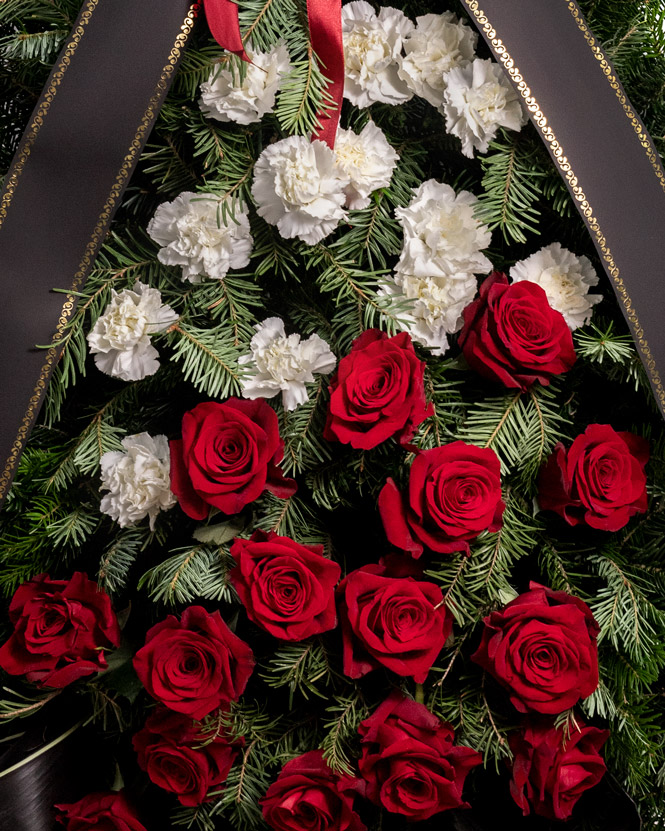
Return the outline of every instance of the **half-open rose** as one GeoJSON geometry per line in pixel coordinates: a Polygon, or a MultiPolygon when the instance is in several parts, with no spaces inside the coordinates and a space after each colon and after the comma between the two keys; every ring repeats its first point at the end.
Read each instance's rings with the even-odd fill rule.
{"type": "Polygon", "coordinates": [[[134,657],[134,666],[138,676],[150,695],[171,709],[188,715],[195,719],[200,719],[229,701],[237,700],[244,690],[254,666],[253,653],[249,646],[232,632],[222,619],[219,612],[209,613],[201,606],[191,606],[184,611],[180,620],[172,614],[147,631],[145,644],[134,657]]]}
{"type": "Polygon", "coordinates": [[[511,734],[509,738],[510,747],[514,755],[512,768],[511,795],[525,816],[529,814],[531,806],[536,814],[553,819],[564,820],[569,818],[576,803],[584,791],[596,785],[604,775],[607,766],[599,752],[609,736],[609,731],[587,726],[578,721],[577,727],[567,736],[563,728],[557,728],[547,719],[529,719],[522,729],[511,734]]]}
{"type": "Polygon", "coordinates": [[[494,271],[481,285],[479,298],[471,303],[463,312],[464,324],[459,336],[459,343],[469,366],[485,377],[503,384],[507,387],[525,390],[536,381],[548,385],[551,377],[569,371],[576,359],[571,332],[562,314],[554,310],[549,304],[545,291],[537,284],[525,280],[510,285],[506,276],[494,271]]]}
{"type": "Polygon", "coordinates": [[[344,644],[344,673],[353,678],[358,678],[381,665],[401,676],[414,678],[417,683],[423,683],[452,630],[452,616],[445,606],[441,589],[435,584],[408,576],[398,577],[388,576],[386,565],[368,565],[351,572],[339,586],[340,612],[344,644]]]}
{"type": "Polygon", "coordinates": [[[643,513],[648,509],[647,500],[645,466],[649,458],[649,446],[646,440],[630,432],[617,432],[610,425],[591,424],[573,442],[568,450],[559,442],[540,473],[538,499],[542,509],[557,512],[570,526],[582,522],[599,530],[616,531],[624,527],[634,513],[643,513]]]}
{"type": "Polygon", "coordinates": [[[211,505],[226,514],[234,514],[256,499],[267,489],[280,498],[288,498],[296,492],[296,481],[284,477],[278,466],[282,459],[284,445],[279,433],[277,415],[263,399],[252,401],[230,398],[224,402],[204,402],[184,414],[182,424],[182,439],[170,441],[171,475],[171,488],[178,498],[180,505],[187,515],[195,519],[207,518],[211,505]]]}
{"type": "Polygon", "coordinates": [[[302,545],[287,537],[256,530],[250,540],[236,539],[231,548],[231,553],[238,565],[230,571],[230,576],[250,619],[274,636],[289,641],[297,641],[331,629],[336,625],[335,590],[341,571],[339,565],[323,556],[323,545],[302,545]]]}
{"type": "Polygon", "coordinates": [[[379,496],[379,508],[386,535],[392,544],[417,558],[426,549],[446,553],[458,551],[469,552],[469,542],[484,530],[497,531],[500,527],[505,504],[502,500],[499,459],[491,449],[456,441],[449,444],[418,453],[411,467],[407,493],[401,494],[393,479],[388,479],[379,496]]]}
{"type": "Polygon", "coordinates": [[[357,449],[371,449],[392,436],[404,444],[408,442],[421,422],[433,413],[433,406],[426,404],[424,385],[424,363],[417,358],[409,334],[401,333],[391,337],[376,329],[368,329],[354,341],[351,352],[340,361],[337,373],[332,380],[330,387],[331,395],[329,412],[324,434],[326,438],[348,444],[357,449]]]}
{"type": "Polygon", "coordinates": [[[474,767],[482,763],[482,755],[471,748],[453,745],[454,731],[450,724],[442,722],[421,704],[411,700],[398,691],[394,691],[359,728],[362,745],[362,754],[359,764],[360,773],[367,783],[366,796],[376,804],[380,804],[388,811],[406,816],[411,821],[424,820],[444,810],[470,806],[463,800],[462,791],[467,774],[474,767]]]}
{"type": "Polygon", "coordinates": [[[581,699],[588,697],[598,686],[597,636],[599,628],[589,607],[580,599],[560,591],[554,591],[532,582],[529,590],[511,601],[503,610],[493,612],[484,621],[485,626],[480,645],[471,659],[487,670],[503,686],[509,690],[511,702],[521,712],[533,711],[555,715],[572,707],[581,699]]]}
{"type": "Polygon", "coordinates": [[[104,650],[120,644],[120,630],[108,596],[82,572],[75,572],[69,580],[53,580],[46,574],[39,574],[19,587],[13,596],[9,609],[9,616],[15,631],[0,649],[0,667],[12,675],[24,675],[31,681],[45,687],[62,688],[82,677],[99,672],[107,668],[104,650]]]}

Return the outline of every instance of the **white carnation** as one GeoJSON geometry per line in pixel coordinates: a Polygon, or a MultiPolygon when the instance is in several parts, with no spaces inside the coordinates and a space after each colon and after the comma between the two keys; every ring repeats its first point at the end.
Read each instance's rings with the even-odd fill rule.
{"type": "Polygon", "coordinates": [[[474,58],[477,35],[465,22],[460,20],[451,12],[445,12],[441,14],[429,14],[416,18],[416,27],[404,40],[405,56],[402,60],[399,75],[405,82],[413,93],[423,98],[437,108],[442,108],[446,83],[444,74],[457,67],[465,66],[474,58]]]}
{"type": "Polygon", "coordinates": [[[335,153],[319,139],[311,142],[303,136],[290,136],[266,147],[255,164],[252,195],[257,205],[257,211],[267,222],[278,227],[279,232],[283,238],[297,237],[312,245],[329,235],[347,215],[343,208],[346,198],[345,189],[349,184],[349,178],[335,161],[335,153]]]}
{"type": "Polygon", "coordinates": [[[167,265],[181,265],[183,280],[188,280],[192,283],[200,283],[203,276],[222,280],[230,268],[243,268],[249,263],[252,246],[252,240],[247,212],[236,208],[232,217],[229,211],[222,211],[222,198],[216,194],[183,192],[174,200],[159,206],[147,228],[148,234],[162,247],[158,254],[159,261],[167,265]]]}
{"type": "Polygon", "coordinates": [[[502,68],[491,60],[475,59],[471,64],[453,69],[445,75],[444,108],[447,131],[461,140],[463,154],[473,159],[474,148],[486,153],[500,126],[519,131],[526,122],[527,118],[522,108],[519,96],[507,78],[502,68]]]}
{"type": "Polygon", "coordinates": [[[243,378],[243,397],[249,399],[270,398],[281,392],[285,409],[291,411],[308,400],[305,384],[314,382],[314,373],[326,374],[332,372],[336,364],[336,359],[328,344],[315,333],[303,341],[298,333],[286,336],[283,319],[272,317],[255,326],[257,332],[250,342],[251,354],[240,357],[239,363],[250,366],[254,371],[243,378]]]}
{"type": "Polygon", "coordinates": [[[163,331],[177,320],[178,316],[171,307],[161,302],[161,292],[137,281],[132,290],[126,289],[118,293],[112,290],[112,300],[86,337],[97,366],[102,372],[126,381],[135,381],[156,373],[159,367],[158,353],[151,343],[150,335],[163,331]]]}
{"type": "Polygon", "coordinates": [[[590,260],[585,256],[578,257],[559,243],[555,242],[541,249],[530,256],[514,265],[510,272],[512,283],[526,280],[538,284],[545,291],[548,301],[552,308],[561,313],[569,327],[573,330],[588,323],[592,315],[592,306],[601,301],[602,295],[588,294],[590,287],[598,285],[598,276],[590,260]]]}
{"type": "Polygon", "coordinates": [[[400,104],[410,99],[413,95],[404,81],[398,76],[404,37],[413,29],[413,24],[399,9],[383,6],[378,17],[370,4],[364,0],[355,0],[342,7],[342,20],[345,72],[344,96],[353,104],[359,107],[366,107],[376,102],[400,104]]]}
{"type": "Polygon", "coordinates": [[[355,210],[367,207],[370,203],[370,194],[380,188],[388,187],[399,156],[388,142],[383,131],[370,120],[359,134],[342,128],[338,129],[334,151],[337,163],[349,177],[350,183],[345,189],[347,207],[355,210]]]}
{"type": "Polygon", "coordinates": [[[460,191],[457,195],[451,186],[430,179],[421,184],[414,192],[414,197],[407,207],[396,209],[395,214],[404,230],[404,240],[403,249],[396,267],[396,272],[422,278],[445,277],[457,274],[476,274],[490,272],[492,265],[488,258],[480,252],[490,244],[492,232],[473,215],[477,198],[468,191],[460,191]]]}
{"type": "Polygon", "coordinates": [[[408,311],[398,310],[395,315],[415,341],[430,348],[434,355],[442,355],[448,350],[448,335],[461,329],[463,309],[475,298],[477,290],[477,280],[473,274],[459,273],[444,276],[418,277],[406,274],[396,274],[392,280],[385,280],[379,292],[380,295],[393,297],[398,301],[406,298],[412,301],[408,311]]]}
{"type": "Polygon", "coordinates": [[[244,125],[259,122],[264,115],[273,111],[277,92],[284,77],[291,69],[289,54],[285,44],[280,41],[265,53],[246,50],[251,63],[245,63],[240,71],[237,66],[229,65],[229,61],[235,61],[236,57],[227,55],[226,61],[213,70],[208,80],[201,85],[201,97],[199,103],[202,111],[211,118],[223,122],[232,121],[244,125]]]}
{"type": "Polygon", "coordinates": [[[170,457],[168,441],[165,435],[152,436],[145,432],[136,435],[128,436],[122,440],[123,451],[106,452],[101,458],[101,491],[108,491],[101,500],[100,510],[107,514],[123,528],[133,525],[149,515],[150,528],[154,531],[154,523],[160,510],[168,510],[176,504],[176,498],[170,489],[170,457]]]}

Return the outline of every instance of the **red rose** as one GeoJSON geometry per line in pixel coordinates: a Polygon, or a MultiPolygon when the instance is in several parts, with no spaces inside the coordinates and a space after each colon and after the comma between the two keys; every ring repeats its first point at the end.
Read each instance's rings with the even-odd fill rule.
{"type": "Polygon", "coordinates": [[[257,498],[267,489],[280,498],[288,498],[296,492],[295,480],[285,478],[278,466],[282,459],[284,445],[279,433],[277,415],[264,400],[251,401],[231,398],[223,403],[204,402],[184,414],[182,424],[182,440],[171,440],[171,488],[176,495],[184,512],[193,519],[205,519],[212,505],[226,514],[235,514],[257,498]]]}
{"type": "Polygon", "coordinates": [[[560,442],[542,469],[539,479],[539,502],[542,510],[551,510],[559,514],[572,526],[583,522],[596,529],[616,531],[624,527],[633,514],[647,512],[647,502],[645,466],[649,458],[649,446],[646,440],[629,432],[617,432],[609,425],[592,424],[574,440],[567,452],[560,442]]]}
{"type": "Polygon", "coordinates": [[[10,619],[14,626],[14,632],[0,650],[0,667],[12,675],[25,675],[28,680],[45,687],[62,688],[82,677],[107,669],[104,649],[119,646],[121,636],[119,627],[108,596],[82,572],[75,572],[69,580],[53,580],[46,574],[38,575],[19,587],[12,598],[9,610],[10,619]]]}
{"type": "Polygon", "coordinates": [[[222,619],[219,612],[209,613],[201,606],[191,606],[184,611],[180,620],[172,614],[146,632],[146,644],[136,654],[133,661],[137,675],[150,695],[172,710],[200,719],[229,701],[237,700],[244,690],[253,670],[254,660],[250,647],[233,633],[222,619]]]}
{"type": "Polygon", "coordinates": [[[597,636],[599,628],[588,606],[581,600],[564,592],[554,591],[532,582],[529,590],[513,600],[501,611],[495,611],[483,620],[485,625],[480,646],[471,658],[510,691],[510,700],[520,712],[534,711],[549,714],[557,714],[572,707],[581,699],[588,697],[598,686],[597,636]]]}
{"type": "Polygon", "coordinates": [[[549,305],[545,291],[538,285],[529,281],[521,281],[510,285],[504,274],[493,272],[484,281],[480,288],[480,296],[463,311],[464,325],[459,336],[459,343],[469,366],[485,377],[502,383],[507,387],[525,390],[537,381],[544,385],[549,384],[551,376],[562,374],[571,368],[576,359],[570,330],[562,315],[549,305]]]}
{"type": "Polygon", "coordinates": [[[149,716],[142,730],[133,737],[133,745],[138,757],[138,764],[148,775],[152,782],[165,790],[175,794],[182,805],[195,806],[208,801],[207,794],[210,789],[225,782],[237,752],[222,735],[207,736],[190,717],[162,708],[156,708],[149,716]]]}
{"type": "Polygon", "coordinates": [[[372,449],[393,435],[404,445],[409,441],[422,421],[433,413],[433,406],[426,404],[424,388],[425,363],[417,358],[409,334],[401,333],[392,337],[376,329],[368,329],[354,341],[351,352],[339,362],[338,371],[332,380],[330,406],[324,437],[331,441],[337,440],[358,449],[372,449]]]}
{"type": "Polygon", "coordinates": [[[75,803],[55,805],[63,813],[57,817],[58,821],[65,826],[66,831],[146,831],[145,826],[140,822],[125,797],[123,791],[117,792],[106,792],[90,794],[75,803]]]}
{"type": "Polygon", "coordinates": [[[335,774],[324,761],[322,751],[316,750],[304,754],[287,763],[261,800],[263,815],[268,825],[276,831],[365,831],[366,827],[353,809],[353,790],[357,781],[349,777],[335,774]]]}
{"type": "Polygon", "coordinates": [[[387,537],[390,543],[418,558],[425,548],[444,553],[459,551],[469,552],[468,540],[475,539],[483,530],[496,531],[501,527],[505,505],[502,500],[500,474],[500,462],[494,451],[457,441],[418,453],[410,469],[408,495],[402,495],[392,479],[388,479],[379,496],[379,509],[387,537]]]}
{"type": "Polygon", "coordinates": [[[444,605],[441,589],[433,583],[414,579],[410,576],[400,577],[386,576],[387,568],[382,565],[368,565],[351,572],[342,582],[338,590],[340,598],[340,614],[343,636],[344,673],[352,678],[360,677],[382,665],[401,676],[414,678],[417,683],[423,683],[452,630],[452,616],[444,605]]]}
{"type": "Polygon", "coordinates": [[[525,816],[530,814],[530,804],[536,814],[553,819],[565,820],[569,818],[576,802],[583,792],[596,785],[603,777],[606,767],[599,751],[609,736],[609,731],[582,725],[567,738],[562,728],[556,729],[551,723],[533,720],[527,722],[524,728],[509,737],[509,743],[514,756],[510,789],[513,798],[525,816]]]}
{"type": "Polygon", "coordinates": [[[236,539],[231,548],[231,554],[237,563],[230,576],[250,619],[276,637],[290,641],[297,641],[334,628],[336,624],[335,589],[341,573],[340,566],[323,556],[323,545],[302,545],[287,537],[256,530],[250,540],[236,539]]]}
{"type": "Polygon", "coordinates": [[[422,705],[407,698],[399,691],[394,691],[360,727],[362,754],[359,764],[360,773],[367,783],[366,795],[373,803],[382,805],[387,811],[404,815],[413,821],[424,820],[444,810],[469,807],[462,797],[464,781],[470,769],[482,763],[482,756],[471,748],[453,746],[454,732],[452,726],[440,721],[422,705]]]}

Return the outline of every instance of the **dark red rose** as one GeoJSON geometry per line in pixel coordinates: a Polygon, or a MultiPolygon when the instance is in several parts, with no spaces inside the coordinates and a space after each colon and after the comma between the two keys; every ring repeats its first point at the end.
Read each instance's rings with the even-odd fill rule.
{"type": "Polygon", "coordinates": [[[230,630],[217,611],[210,613],[200,606],[191,606],[184,611],[180,621],[173,614],[147,631],[145,644],[135,655],[133,662],[138,676],[150,695],[170,709],[200,719],[229,701],[237,700],[244,690],[255,665],[251,648],[230,630]]]}
{"type": "Polygon", "coordinates": [[[415,579],[410,576],[398,577],[388,576],[386,566],[373,564],[362,567],[350,573],[342,582],[338,590],[340,614],[343,637],[344,673],[352,678],[359,678],[381,665],[401,676],[414,678],[417,683],[423,683],[452,630],[452,616],[445,606],[441,589],[433,583],[415,579]]]}
{"type": "Polygon", "coordinates": [[[261,800],[263,815],[268,825],[276,831],[365,831],[366,827],[353,809],[354,790],[357,780],[335,774],[324,761],[322,751],[316,750],[304,754],[287,763],[261,800]]]}
{"type": "Polygon", "coordinates": [[[337,373],[332,380],[330,406],[324,436],[329,440],[337,440],[358,449],[372,449],[393,435],[402,445],[407,444],[422,421],[433,413],[433,406],[426,404],[424,386],[425,363],[417,358],[409,334],[401,333],[392,337],[376,329],[368,329],[355,340],[350,353],[340,361],[337,373]]]}
{"type": "Polygon", "coordinates": [[[75,572],[69,580],[53,580],[46,574],[38,575],[19,587],[12,598],[9,610],[9,616],[15,631],[0,649],[0,667],[12,675],[25,675],[28,680],[45,687],[62,688],[82,677],[99,672],[108,667],[103,650],[118,646],[121,638],[119,626],[108,595],[103,592],[83,572],[75,572]]]}
{"type": "Polygon", "coordinates": [[[586,603],[576,597],[532,583],[529,591],[512,600],[503,610],[494,612],[484,619],[484,629],[480,646],[471,658],[510,691],[510,700],[520,712],[534,711],[549,714],[559,714],[590,695],[598,686],[597,638],[599,627],[586,603]]]}
{"type": "Polygon", "coordinates": [[[138,819],[134,811],[127,800],[122,790],[118,792],[103,792],[90,794],[75,803],[55,805],[62,812],[57,818],[60,823],[65,826],[66,831],[146,831],[145,827],[138,819]]]}
{"type": "Polygon", "coordinates": [[[472,768],[482,763],[482,755],[470,748],[453,745],[454,733],[452,726],[439,720],[422,705],[405,697],[400,691],[394,691],[360,727],[362,754],[359,764],[360,775],[367,781],[366,796],[377,805],[382,805],[387,811],[404,815],[413,821],[424,820],[444,810],[469,807],[462,797],[462,790],[466,776],[472,768]]]}
{"type": "Polygon", "coordinates": [[[645,466],[649,458],[649,446],[646,440],[629,432],[617,432],[609,425],[592,424],[575,439],[567,452],[562,443],[557,444],[540,474],[538,499],[542,509],[557,512],[572,526],[582,522],[596,529],[616,531],[624,527],[634,514],[647,512],[647,502],[645,466]]]}
{"type": "Polygon", "coordinates": [[[336,624],[335,589],[341,573],[340,566],[323,556],[323,545],[302,545],[287,537],[256,530],[250,540],[236,539],[231,548],[231,554],[237,563],[230,576],[250,619],[274,636],[289,641],[298,641],[334,628],[336,624]]]}
{"type": "Polygon", "coordinates": [[[493,272],[484,281],[480,288],[480,296],[463,311],[464,324],[459,336],[459,344],[470,367],[486,378],[503,383],[507,387],[525,390],[537,381],[544,385],[549,384],[551,376],[562,374],[571,368],[576,359],[570,330],[562,315],[550,307],[545,291],[538,285],[529,281],[522,281],[509,285],[507,277],[500,272],[493,272]]]}
{"type": "Polygon", "coordinates": [[[282,461],[284,444],[279,434],[277,415],[264,400],[253,401],[230,398],[222,403],[205,401],[184,414],[182,424],[182,439],[170,441],[171,471],[171,487],[186,514],[195,519],[205,519],[212,505],[226,514],[234,514],[256,499],[267,489],[279,498],[288,498],[295,493],[296,485],[293,479],[285,479],[278,465],[282,461]]]}
{"type": "Polygon", "coordinates": [[[165,790],[175,794],[182,805],[194,806],[213,798],[206,795],[213,787],[218,794],[220,785],[225,782],[237,752],[222,735],[208,735],[202,731],[201,725],[195,722],[188,716],[158,706],[149,716],[142,730],[133,736],[133,745],[138,757],[138,764],[148,775],[152,782],[165,790]]]}
{"type": "Polygon", "coordinates": [[[566,737],[563,729],[558,729],[545,720],[529,720],[522,729],[509,737],[509,743],[514,756],[510,789],[513,798],[525,816],[529,814],[531,806],[536,814],[553,819],[564,820],[569,818],[574,807],[583,792],[596,785],[602,778],[606,769],[605,763],[599,752],[609,736],[609,731],[582,725],[566,737]]]}
{"type": "Polygon", "coordinates": [[[379,509],[387,537],[392,544],[418,558],[425,548],[444,553],[459,551],[470,552],[468,541],[474,539],[484,530],[497,531],[501,526],[505,505],[502,501],[499,460],[493,450],[456,441],[449,444],[418,453],[410,468],[408,494],[402,495],[392,479],[388,479],[379,496],[379,509]]]}

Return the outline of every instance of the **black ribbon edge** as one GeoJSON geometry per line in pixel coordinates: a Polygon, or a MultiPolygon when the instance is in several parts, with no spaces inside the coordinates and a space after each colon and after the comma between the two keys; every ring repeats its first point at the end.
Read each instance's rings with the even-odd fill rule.
{"type": "MultiPolygon", "coordinates": [[[[96,255],[106,236],[115,212],[170,87],[201,8],[200,0],[192,0],[187,13],[174,42],[157,84],[126,154],[88,242],[63,304],[52,340],[56,344],[62,338],[78,301],[76,294],[83,287],[96,255]]],[[[44,88],[7,174],[0,198],[0,229],[5,220],[22,172],[29,160],[31,149],[51,106],[63,77],[73,64],[77,47],[85,34],[87,25],[101,0],[86,0],[44,88]]],[[[21,456],[40,411],[50,378],[61,354],[61,348],[53,344],[47,351],[44,362],[8,457],[0,475],[0,507],[8,495],[21,456]]]]}
{"type": "MultiPolygon", "coordinates": [[[[524,100],[532,120],[569,190],[602,258],[605,270],[611,281],[647,373],[661,415],[665,418],[665,388],[638,317],[609,245],[582,187],[536,98],[531,95],[531,90],[487,15],[480,7],[480,0],[463,0],[469,14],[495,56],[524,100]]],[[[567,4],[568,9],[596,60],[596,64],[614,91],[626,117],[630,120],[636,138],[651,164],[652,169],[665,193],[665,173],[660,157],[646,128],[633,107],[610,61],[605,54],[588,26],[580,9],[574,0],[556,0],[567,4]]]]}

